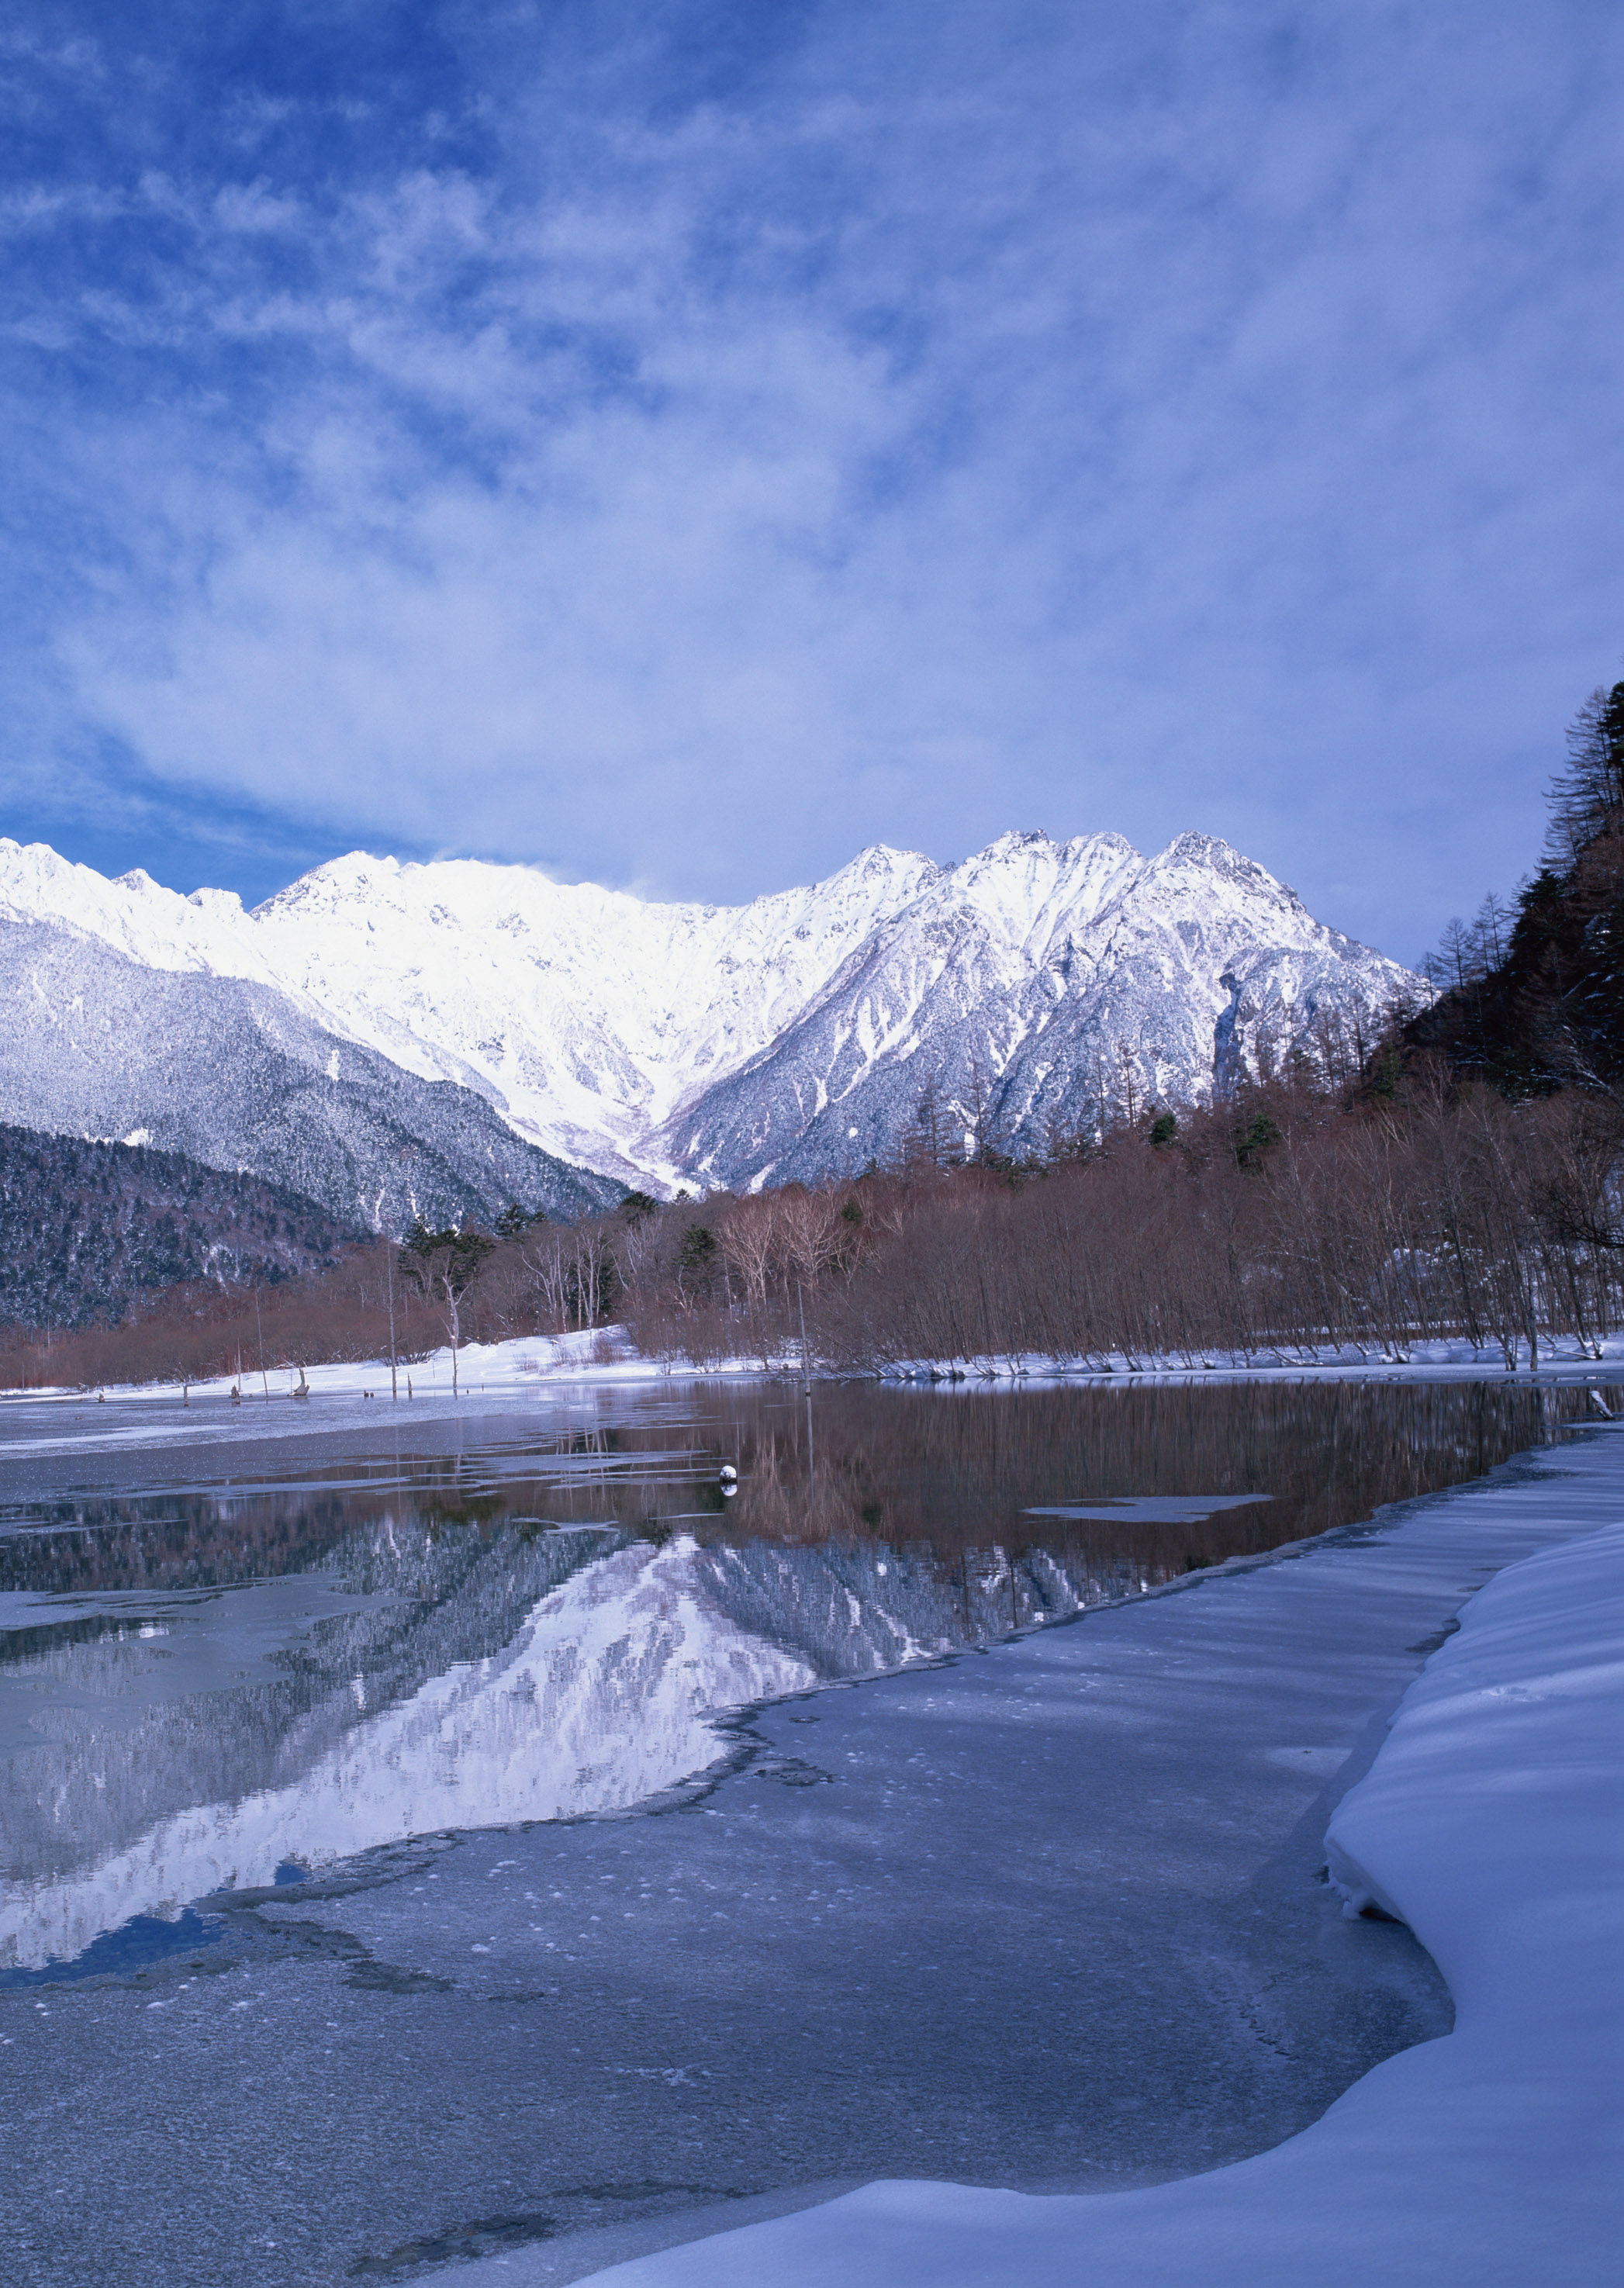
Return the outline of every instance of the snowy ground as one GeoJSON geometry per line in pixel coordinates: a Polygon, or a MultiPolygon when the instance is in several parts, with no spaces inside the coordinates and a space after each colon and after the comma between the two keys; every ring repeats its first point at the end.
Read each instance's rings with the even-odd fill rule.
{"type": "MultiPolygon", "coordinates": [[[[1339,1806],[1329,1827],[1330,1869],[1350,1915],[1374,1905],[1412,1927],[1444,1972],[1457,2009],[1454,2030],[1377,2065],[1311,2127],[1270,2152],[1200,2177],[1118,2195],[1046,2197],[931,2181],[877,2182],[841,2199],[591,2274],[611,2288],[1533,2288],[1537,2282],[1598,2288],[1617,2279],[1624,2235],[1624,1977],[1618,1944],[1624,1883],[1624,1522],[1597,1523],[1624,1514],[1624,1438],[1605,1433],[1568,1456],[1573,1480],[1540,1490],[1547,1532],[1573,1535],[1493,1577],[1406,1695],[1372,1770],[1339,1806]]],[[[1528,1509],[1528,1489],[1502,1486],[1422,1508],[1389,1546],[1418,1558],[1445,1523],[1481,1525],[1528,1509]]],[[[562,2277],[540,2252],[457,2272],[463,2288],[562,2277]]],[[[1290,1599],[1312,1574],[1313,1560],[1233,1585],[1229,1595],[1290,1599]]]]}
{"type": "MultiPolygon", "coordinates": [[[[641,1356],[618,1327],[553,1337],[521,1337],[490,1344],[465,1343],[456,1354],[457,1386],[464,1402],[574,1379],[640,1381],[694,1374],[695,1367],[641,1356]]],[[[303,1373],[312,1396],[370,1397],[386,1403],[391,1402],[391,1362],[387,1358],[312,1364],[305,1368],[244,1366],[240,1384],[245,1410],[291,1399],[303,1373]]],[[[448,1346],[396,1369],[396,1402],[452,1402],[452,1355],[448,1346]]],[[[119,1397],[169,1405],[181,1402],[183,1386],[168,1381],[107,1386],[119,1397]]],[[[79,1406],[96,1402],[96,1394],[76,1388],[46,1387],[9,1396],[79,1406]]],[[[189,1383],[183,1390],[195,1402],[228,1398],[237,1377],[230,1374],[189,1383]]],[[[753,1361],[727,1361],[711,1372],[760,1373],[762,1364],[753,1361]]]]}

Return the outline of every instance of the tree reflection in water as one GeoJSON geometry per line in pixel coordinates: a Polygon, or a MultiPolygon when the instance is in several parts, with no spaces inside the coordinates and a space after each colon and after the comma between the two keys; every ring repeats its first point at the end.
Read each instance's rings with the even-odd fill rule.
{"type": "Polygon", "coordinates": [[[0,1513],[0,1589],[59,1593],[214,1586],[325,1567],[371,1527],[475,1533],[485,1542],[551,1523],[601,1526],[659,1543],[680,1529],[707,1546],[885,1546],[937,1565],[945,1579],[1039,1554],[1102,1584],[1146,1585],[1367,1517],[1378,1506],[1470,1480],[1591,1413],[1585,1388],[1493,1382],[1384,1383],[1319,1381],[920,1391],[856,1382],[819,1385],[810,1416],[800,1390],[779,1384],[693,1385],[687,1405],[642,1409],[637,1391],[605,1392],[598,1422],[516,1435],[513,1417],[496,1418],[486,1442],[454,1454],[420,1450],[327,1468],[318,1487],[265,1481],[257,1490],[142,1496],[75,1496],[0,1513]],[[1095,1507],[1133,1502],[1121,1518],[1034,1516],[1034,1511],[1095,1507]],[[736,1498],[723,1493],[722,1465],[738,1469],[736,1498]],[[1145,1498],[1168,1497],[1166,1516],[1145,1498]]]}

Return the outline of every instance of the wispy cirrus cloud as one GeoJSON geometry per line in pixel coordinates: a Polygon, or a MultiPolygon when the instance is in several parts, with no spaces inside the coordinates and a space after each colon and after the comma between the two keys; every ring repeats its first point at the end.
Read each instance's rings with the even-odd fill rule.
{"type": "Polygon", "coordinates": [[[1525,864],[1560,721],[1619,651],[1616,210],[1624,161],[1614,127],[1624,31],[1594,7],[1259,8],[881,7],[405,10],[364,1],[331,14],[284,4],[233,45],[208,10],[76,44],[67,10],[0,65],[21,130],[0,222],[8,246],[14,795],[62,830],[137,790],[131,831],[220,846],[243,879],[242,822],[263,821],[277,854],[350,843],[477,850],[682,894],[736,896],[827,870],[873,838],[955,854],[1011,824],[1117,828],[1153,845],[1188,823],[1224,833],[1284,873],[1327,918],[1413,955],[1447,911],[1525,864]]]}

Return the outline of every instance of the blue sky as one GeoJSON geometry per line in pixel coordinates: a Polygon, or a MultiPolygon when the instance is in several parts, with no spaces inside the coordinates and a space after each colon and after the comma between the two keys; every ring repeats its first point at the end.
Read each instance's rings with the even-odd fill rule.
{"type": "Polygon", "coordinates": [[[1609,4],[1270,5],[1270,0],[988,4],[326,0],[51,7],[21,1],[0,35],[0,385],[4,407],[4,832],[189,888],[210,880],[257,897],[343,848],[514,858],[658,894],[733,900],[827,872],[877,839],[954,858],[1010,826],[1119,830],[1151,848],[1188,826],[1224,835],[1289,881],[1319,916],[1411,958],[1459,911],[1531,864],[1564,725],[1591,687],[1624,672],[1620,319],[1624,299],[1624,12],[1609,4]]]}

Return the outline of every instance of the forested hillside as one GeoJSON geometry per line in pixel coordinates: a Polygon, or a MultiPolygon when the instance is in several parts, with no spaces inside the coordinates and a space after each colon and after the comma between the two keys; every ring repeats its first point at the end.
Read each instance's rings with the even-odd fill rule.
{"type": "Polygon", "coordinates": [[[1567,1088],[1614,1092],[1624,1086],[1624,681],[1593,695],[1570,732],[1570,764],[1553,783],[1551,823],[1543,864],[1510,910],[1488,898],[1472,925],[1453,924],[1432,968],[1441,997],[1405,1030],[1406,1050],[1442,1055],[1455,1070],[1475,1074],[1515,1098],[1567,1088]]]}
{"type": "Polygon", "coordinates": [[[250,1176],[227,1174],[171,1153],[0,1125],[0,1319],[36,1327],[67,1327],[122,1321],[141,1297],[157,1290],[206,1280],[226,1285],[267,1284],[332,1266],[360,1235],[303,1196],[250,1176]]]}

